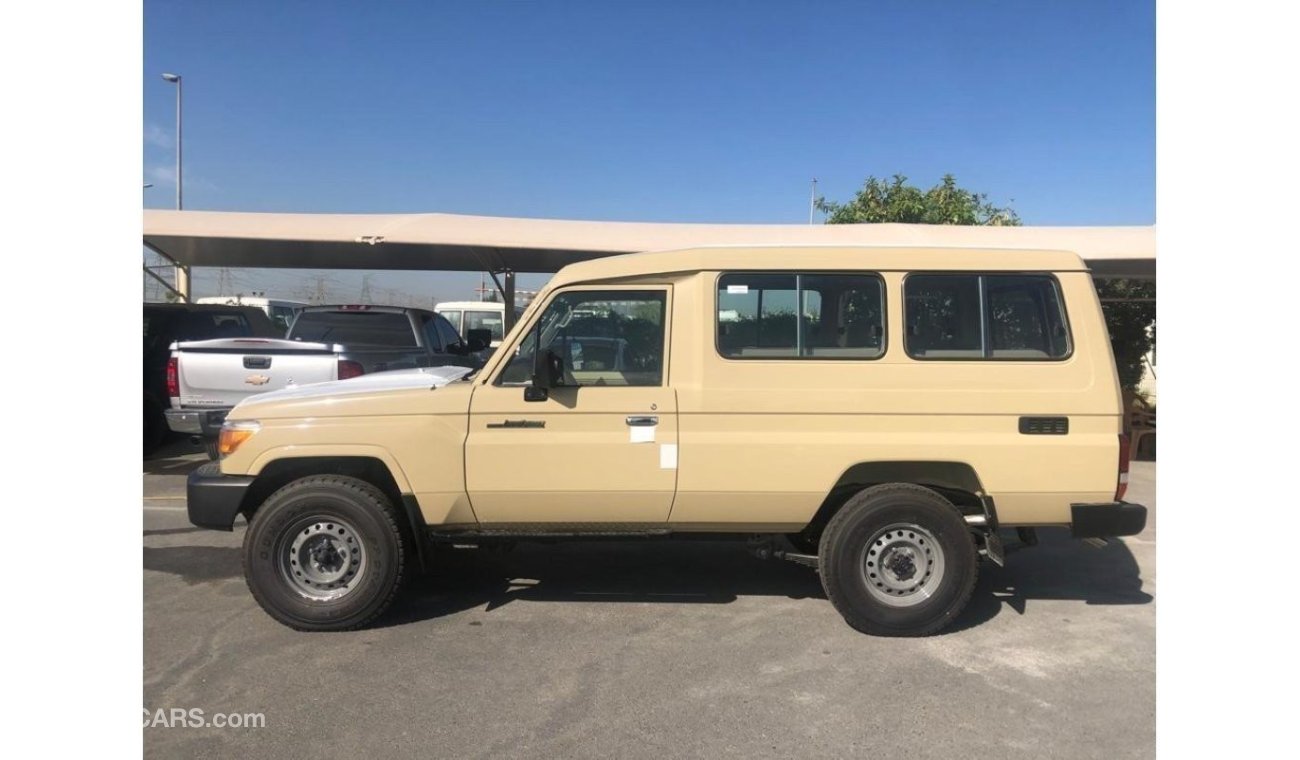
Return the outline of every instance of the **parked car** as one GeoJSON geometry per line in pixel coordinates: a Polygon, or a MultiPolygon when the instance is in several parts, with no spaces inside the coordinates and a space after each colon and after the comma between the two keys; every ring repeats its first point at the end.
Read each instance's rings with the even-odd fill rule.
{"type": "Polygon", "coordinates": [[[175,342],[223,337],[257,338],[278,337],[282,333],[259,308],[217,305],[146,303],[143,307],[144,345],[143,356],[144,399],[143,406],[143,447],[146,453],[154,449],[163,441],[168,429],[164,413],[169,404],[169,381],[168,368],[171,344],[175,342]]]}
{"type": "Polygon", "coordinates": [[[273,322],[280,326],[282,332],[286,331],[299,311],[309,305],[305,302],[282,299],[274,299],[258,296],[218,296],[204,297],[197,299],[196,303],[205,304],[216,304],[252,306],[262,309],[273,322]]]}
{"type": "Polygon", "coordinates": [[[879,635],[927,635],[952,623],[971,598],[980,561],[1004,562],[999,528],[1015,528],[1028,546],[1039,526],[1066,526],[1080,539],[1132,535],[1144,530],[1146,508],[1123,501],[1129,461],[1115,364],[1090,271],[1078,255],[1051,251],[838,247],[735,247],[617,256],[578,263],[558,272],[480,372],[442,368],[278,391],[245,399],[231,411],[219,434],[222,459],[189,475],[187,512],[195,525],[229,531],[238,514],[248,519],[243,566],[251,594],[273,618],[301,630],[343,630],[365,625],[389,606],[405,576],[422,568],[439,545],[697,535],[749,538],[759,557],[781,557],[817,568],[830,602],[853,628],[879,635]]]}
{"type": "Polygon", "coordinates": [[[459,301],[439,303],[435,305],[435,311],[445,316],[462,335],[469,335],[472,330],[490,330],[490,345],[493,349],[499,346],[504,336],[505,314],[505,307],[503,303],[486,301],[459,301]]]}
{"type": "Polygon", "coordinates": [[[200,438],[212,459],[217,457],[217,434],[230,408],[248,396],[282,388],[343,379],[390,370],[449,365],[477,368],[484,362],[479,352],[486,348],[481,339],[465,342],[446,319],[428,310],[365,305],[307,307],[300,311],[283,339],[239,338],[177,342],[172,346],[169,371],[177,377],[166,416],[170,429],[200,438]]]}

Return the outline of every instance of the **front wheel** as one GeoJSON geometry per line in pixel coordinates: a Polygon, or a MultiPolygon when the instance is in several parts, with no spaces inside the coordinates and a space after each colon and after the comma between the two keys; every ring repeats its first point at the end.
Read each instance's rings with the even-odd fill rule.
{"type": "Polygon", "coordinates": [[[383,492],[363,480],[337,475],[317,475],[296,480],[275,492],[255,513],[245,537],[243,549],[244,574],[250,591],[263,609],[279,622],[299,630],[320,631],[351,630],[365,625],[382,613],[395,597],[403,578],[407,543],[395,508],[383,492]]]}
{"type": "Polygon", "coordinates": [[[887,484],[863,490],[850,499],[830,521],[820,540],[819,570],[827,596],[851,627],[865,633],[889,636],[922,636],[934,633],[951,623],[967,604],[976,582],[978,555],[974,541],[958,510],[946,499],[930,489],[908,484],[887,484]]]}

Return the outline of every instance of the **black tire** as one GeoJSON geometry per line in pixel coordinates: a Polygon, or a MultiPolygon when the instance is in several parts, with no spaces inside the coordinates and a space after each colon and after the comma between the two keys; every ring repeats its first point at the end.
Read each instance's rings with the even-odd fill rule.
{"type": "Polygon", "coordinates": [[[220,459],[220,455],[218,446],[219,444],[218,440],[204,439],[203,444],[204,450],[209,460],[215,461],[220,459]]]}
{"type": "Polygon", "coordinates": [[[273,493],[254,514],[243,543],[243,568],[247,585],[260,606],[275,619],[292,628],[305,631],[337,631],[357,629],[376,619],[391,603],[402,585],[410,539],[402,528],[398,511],[384,493],[366,481],[339,475],[315,475],[296,480],[273,493]],[[334,521],[352,531],[362,551],[352,556],[365,558],[350,586],[337,599],[310,598],[291,581],[286,565],[295,554],[291,545],[305,525],[328,523],[334,521]]]}
{"type": "Polygon", "coordinates": [[[886,484],[865,489],[848,500],[827,525],[820,542],[819,571],[828,598],[850,626],[863,633],[885,636],[923,636],[933,634],[951,623],[966,606],[974,590],[978,569],[978,554],[974,540],[960,513],[949,501],[930,489],[910,484],[886,484]],[[879,582],[868,562],[878,565],[890,564],[891,582],[905,589],[896,590],[879,582]]]}

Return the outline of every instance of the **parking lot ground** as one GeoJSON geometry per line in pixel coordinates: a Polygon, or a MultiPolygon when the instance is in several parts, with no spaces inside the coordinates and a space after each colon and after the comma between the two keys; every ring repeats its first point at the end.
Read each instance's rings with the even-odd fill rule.
{"type": "Polygon", "coordinates": [[[1134,462],[1129,498],[1153,508],[1146,532],[1095,550],[1058,531],[1041,531],[1041,546],[1011,553],[1005,569],[985,564],[972,603],[956,625],[941,635],[923,639],[875,639],[850,630],[825,599],[814,570],[785,562],[757,560],[741,545],[707,542],[646,542],[522,545],[507,555],[460,552],[441,561],[437,575],[414,582],[374,628],[345,634],[300,634],[276,623],[258,608],[243,583],[239,556],[243,525],[230,534],[192,528],[184,514],[184,475],[205,460],[178,442],[144,462],[144,707],[265,715],[262,728],[144,728],[145,751],[156,756],[252,756],[291,758],[406,756],[436,757],[873,756],[897,758],[1148,758],[1155,748],[1155,464],[1134,462]]]}

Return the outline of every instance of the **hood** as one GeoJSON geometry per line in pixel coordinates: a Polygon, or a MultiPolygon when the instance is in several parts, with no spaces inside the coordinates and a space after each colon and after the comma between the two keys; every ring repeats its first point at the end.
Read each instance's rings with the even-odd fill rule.
{"type": "Polygon", "coordinates": [[[378,372],[344,380],[338,380],[294,386],[249,397],[246,401],[264,402],[286,400],[300,400],[397,390],[440,388],[462,378],[474,370],[458,366],[434,367],[378,372]]]}

